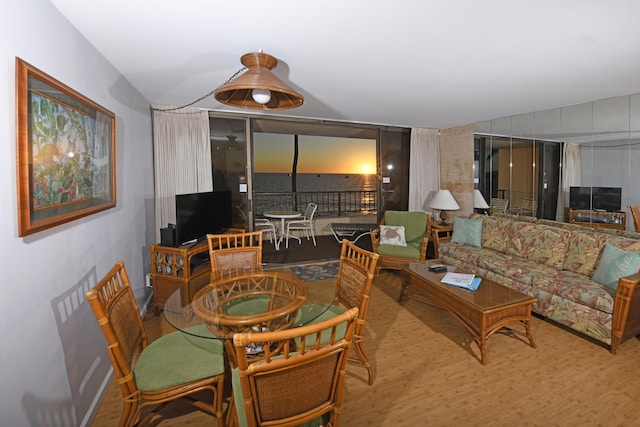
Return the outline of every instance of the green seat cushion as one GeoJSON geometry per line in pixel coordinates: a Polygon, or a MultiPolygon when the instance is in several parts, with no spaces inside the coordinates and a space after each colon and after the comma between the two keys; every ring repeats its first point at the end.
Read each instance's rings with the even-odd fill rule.
{"type": "Polygon", "coordinates": [[[378,254],[383,255],[405,258],[409,258],[419,260],[421,255],[421,248],[422,244],[421,241],[419,243],[413,242],[407,242],[407,246],[390,245],[386,244],[382,244],[378,245],[378,254]]]}
{"type": "Polygon", "coordinates": [[[133,370],[136,383],[139,389],[145,391],[156,391],[202,379],[219,375],[224,373],[224,366],[223,343],[207,330],[206,326],[199,326],[184,330],[191,333],[177,331],[161,337],[149,344],[141,353],[133,370]],[[208,336],[212,338],[204,338],[200,336],[208,336]]]}
{"type": "MultiPolygon", "coordinates": [[[[346,308],[332,304],[328,307],[324,304],[305,304],[300,309],[296,321],[296,325],[305,325],[318,323],[332,318],[345,312],[346,308]]],[[[336,333],[337,339],[341,339],[345,336],[346,330],[346,321],[337,326],[336,333]]],[[[321,333],[321,344],[326,344],[330,341],[331,332],[329,329],[321,333]]],[[[315,335],[306,337],[306,345],[312,345],[315,343],[315,335]]],[[[296,339],[296,346],[300,344],[299,339],[296,339]]]]}
{"type": "Polygon", "coordinates": [[[628,252],[607,244],[604,248],[598,265],[592,279],[597,282],[616,291],[618,284],[618,279],[635,273],[640,270],[640,252],[628,252]]]}
{"type": "Polygon", "coordinates": [[[243,298],[233,301],[224,305],[224,310],[226,314],[234,316],[242,316],[265,313],[270,299],[269,295],[259,295],[257,296],[243,298]]]}
{"type": "Polygon", "coordinates": [[[482,219],[471,219],[458,217],[454,217],[453,231],[452,235],[451,242],[456,243],[461,243],[477,247],[481,247],[482,237],[482,230],[483,224],[482,219]]]}

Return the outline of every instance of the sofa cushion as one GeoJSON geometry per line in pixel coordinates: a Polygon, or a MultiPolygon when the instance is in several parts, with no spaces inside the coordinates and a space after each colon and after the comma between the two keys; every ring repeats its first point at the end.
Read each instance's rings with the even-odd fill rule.
{"type": "Polygon", "coordinates": [[[462,243],[477,247],[481,247],[482,228],[483,224],[481,219],[473,219],[457,217],[454,217],[453,231],[451,241],[455,243],[462,243]]]}
{"type": "Polygon", "coordinates": [[[489,216],[485,216],[483,219],[482,242],[482,247],[494,250],[500,252],[506,252],[507,244],[509,237],[509,230],[513,221],[511,219],[489,216]]]}
{"type": "Polygon", "coordinates": [[[594,269],[599,256],[606,242],[606,234],[597,232],[593,232],[585,227],[581,227],[586,230],[577,230],[571,231],[569,238],[569,242],[562,269],[585,275],[590,276],[594,269]]]}
{"type": "Polygon", "coordinates": [[[615,293],[610,289],[584,275],[568,271],[560,270],[552,277],[548,275],[535,276],[533,286],[551,294],[557,295],[567,300],[608,313],[612,313],[615,293]]]}
{"type": "Polygon", "coordinates": [[[640,270],[640,252],[628,252],[608,244],[604,248],[597,267],[592,279],[597,282],[613,290],[617,289],[619,278],[633,274],[640,270]]]}
{"type": "Polygon", "coordinates": [[[380,225],[380,244],[394,245],[401,246],[406,246],[405,230],[404,226],[400,225],[380,225]]]}
{"type": "Polygon", "coordinates": [[[448,242],[440,243],[438,250],[440,259],[447,256],[462,262],[466,265],[477,265],[478,261],[478,257],[487,252],[487,250],[460,243],[448,242]]]}
{"type": "Polygon", "coordinates": [[[539,262],[554,268],[562,268],[563,263],[569,240],[570,232],[559,228],[538,224],[515,221],[511,228],[510,239],[510,245],[507,246],[507,253],[512,255],[521,257],[531,261],[539,262]]]}

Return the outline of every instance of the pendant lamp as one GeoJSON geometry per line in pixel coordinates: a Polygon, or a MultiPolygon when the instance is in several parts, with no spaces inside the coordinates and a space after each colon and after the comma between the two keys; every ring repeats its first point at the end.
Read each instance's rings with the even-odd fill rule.
{"type": "Polygon", "coordinates": [[[270,71],[275,68],[278,62],[276,58],[262,52],[245,53],[241,58],[241,63],[248,69],[242,74],[213,91],[215,99],[224,104],[240,108],[260,110],[279,110],[295,108],[301,106],[304,101],[304,97],[282,81],[270,71]]]}

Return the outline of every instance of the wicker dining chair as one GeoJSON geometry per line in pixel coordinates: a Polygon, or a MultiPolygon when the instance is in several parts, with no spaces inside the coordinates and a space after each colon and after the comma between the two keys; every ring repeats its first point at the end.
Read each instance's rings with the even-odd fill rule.
{"type": "Polygon", "coordinates": [[[263,268],[262,262],[263,238],[263,231],[250,232],[227,234],[207,234],[211,268],[211,281],[227,276],[237,274],[241,274],[247,272],[261,272],[263,268]]]}
{"type": "Polygon", "coordinates": [[[234,334],[233,339],[238,365],[232,372],[232,385],[238,424],[243,427],[277,426],[311,425],[339,426],[342,407],[347,359],[358,317],[358,308],[353,308],[341,314],[315,324],[273,332],[234,334]],[[257,360],[248,360],[247,347],[258,345],[264,349],[264,358],[257,360]]]}
{"type": "Polygon", "coordinates": [[[223,415],[223,396],[225,373],[223,346],[221,340],[201,338],[184,332],[174,332],[149,342],[123,262],[119,261],[96,286],[87,292],[86,297],[106,338],[109,356],[122,394],[123,407],[119,426],[141,425],[150,421],[167,402],[184,398],[197,408],[215,416],[219,427],[226,425],[223,415]],[[195,399],[192,394],[210,391],[213,398],[209,401],[195,399]],[[149,406],[157,406],[139,420],[142,409],[149,406]]]}
{"type": "Polygon", "coordinates": [[[308,304],[301,307],[301,313],[297,324],[305,324],[319,322],[343,312],[347,309],[355,307],[359,308],[358,319],[355,330],[354,341],[355,356],[349,359],[364,365],[368,373],[368,385],[374,384],[374,372],[363,344],[366,318],[368,310],[370,290],[375,274],[379,257],[376,253],[367,251],[343,238],[338,273],[333,303],[328,310],[323,304],[308,304]]]}

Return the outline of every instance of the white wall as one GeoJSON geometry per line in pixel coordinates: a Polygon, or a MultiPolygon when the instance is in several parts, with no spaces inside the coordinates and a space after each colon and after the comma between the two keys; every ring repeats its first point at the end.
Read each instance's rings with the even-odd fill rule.
{"type": "Polygon", "coordinates": [[[124,259],[139,302],[145,301],[149,293],[144,287],[144,275],[149,267],[149,246],[154,238],[152,144],[149,104],[69,23],[48,0],[24,0],[19,2],[4,1],[0,18],[0,189],[0,258],[2,266],[0,308],[0,364],[2,371],[0,410],[0,424],[4,426],[83,425],[88,421],[85,415],[94,409],[96,396],[103,389],[110,367],[101,333],[84,299],[84,291],[98,281],[118,259],[124,259]],[[15,94],[15,59],[16,55],[115,113],[117,138],[117,207],[20,239],[17,232],[15,94]]]}

